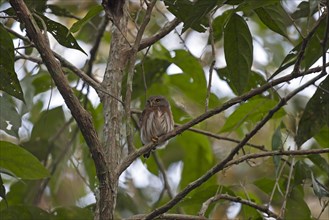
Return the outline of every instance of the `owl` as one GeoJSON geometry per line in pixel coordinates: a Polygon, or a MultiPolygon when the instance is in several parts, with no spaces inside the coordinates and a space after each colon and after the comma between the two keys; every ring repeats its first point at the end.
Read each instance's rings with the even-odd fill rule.
{"type": "MultiPolygon", "coordinates": [[[[151,143],[151,142],[156,143],[159,137],[173,130],[174,128],[174,123],[170,105],[166,98],[162,96],[151,96],[147,101],[145,108],[142,113],[140,119],[140,134],[141,140],[144,145],[151,143]]],[[[163,148],[167,145],[168,141],[155,145],[154,151],[156,147],[157,148],[163,148]]],[[[151,152],[151,151],[143,155],[146,158],[148,158],[151,152]]]]}

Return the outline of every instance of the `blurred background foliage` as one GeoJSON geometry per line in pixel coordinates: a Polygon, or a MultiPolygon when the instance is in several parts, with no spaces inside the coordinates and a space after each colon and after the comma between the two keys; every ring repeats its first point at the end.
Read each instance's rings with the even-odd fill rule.
{"type": "MultiPolygon", "coordinates": [[[[133,85],[132,108],[137,110],[133,117],[136,122],[134,144],[141,147],[137,125],[139,109],[143,109],[147,96],[158,94],[166,96],[171,104],[175,122],[179,124],[185,123],[210,109],[221,106],[225,101],[265,84],[270,77],[279,77],[291,73],[302,43],[325,9],[326,1],[314,0],[305,1],[277,0],[256,1],[252,0],[211,0],[207,1],[165,0],[158,2],[144,36],[149,37],[157,33],[167,21],[176,17],[183,21],[174,31],[152,46],[139,53],[135,68],[133,85]],[[214,66],[208,107],[206,102],[209,73],[214,66]]],[[[1,15],[0,36],[1,44],[0,147],[0,213],[1,219],[92,219],[98,184],[93,161],[84,140],[33,45],[12,32],[20,33],[24,37],[24,26],[14,19],[15,13],[7,1],[1,1],[1,15]]],[[[117,210],[118,218],[148,212],[165,203],[174,195],[223,159],[240,140],[272,109],[285,94],[313,77],[312,75],[284,83],[235,106],[195,126],[193,130],[184,132],[171,140],[165,150],[159,150],[149,159],[139,159],[120,177],[117,210]],[[167,194],[160,165],[164,168],[171,193],[167,194]],[[233,140],[229,141],[203,134],[202,131],[233,140]]],[[[197,215],[205,201],[219,193],[226,194],[252,201],[260,205],[269,205],[274,212],[279,213],[282,206],[286,207],[285,219],[328,219],[328,196],[329,174],[328,153],[324,154],[289,157],[275,156],[249,160],[227,168],[193,191],[175,208],[170,211],[197,215]],[[287,185],[290,186],[288,199],[286,195],[287,185]]],[[[263,151],[297,149],[315,149],[328,148],[329,120],[329,78],[298,94],[267,123],[250,141],[238,155],[263,151]]],[[[99,1],[30,0],[25,3],[45,21],[53,50],[60,54],[79,68],[85,70],[99,25],[105,17],[99,1]]],[[[92,115],[95,126],[101,137],[103,128],[103,110],[95,91],[75,75],[69,68],[65,68],[67,79],[84,106],[92,115]]],[[[254,208],[223,200],[209,206],[205,216],[214,219],[236,218],[243,219],[260,219],[264,216],[254,208]]],[[[328,25],[324,18],[310,40],[301,64],[301,71],[321,65],[322,47],[321,42],[328,25]]],[[[109,26],[102,37],[91,75],[101,81],[106,65],[111,36],[109,26]]],[[[145,14],[145,7],[140,1],[130,0],[128,5],[130,34],[127,39],[134,40],[135,26],[140,25],[145,14]]]]}

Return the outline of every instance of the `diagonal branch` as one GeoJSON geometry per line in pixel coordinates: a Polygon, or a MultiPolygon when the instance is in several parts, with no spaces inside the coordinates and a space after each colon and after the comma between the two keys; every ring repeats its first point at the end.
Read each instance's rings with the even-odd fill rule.
{"type": "MultiPolygon", "coordinates": [[[[240,140],[235,139],[227,137],[225,137],[206,131],[195,128],[190,128],[187,130],[189,130],[196,133],[202,134],[209,137],[215,138],[215,139],[228,141],[236,143],[240,143],[240,140]]],[[[265,146],[263,145],[259,145],[253,144],[248,142],[248,143],[245,144],[247,145],[254,148],[264,151],[266,151],[265,146]]]]}
{"type": "Polygon", "coordinates": [[[236,165],[248,160],[253,159],[266,157],[273,156],[282,156],[284,155],[289,156],[298,155],[300,156],[318,154],[329,153],[329,148],[321,148],[323,149],[319,149],[299,150],[295,150],[281,151],[281,150],[265,152],[249,154],[242,156],[236,159],[232,160],[225,165],[225,168],[227,168],[231,166],[236,165]]]}
{"type": "Polygon", "coordinates": [[[300,66],[304,56],[305,52],[305,50],[312,36],[313,36],[317,29],[320,25],[323,19],[326,18],[325,13],[317,20],[317,21],[313,28],[312,29],[308,34],[303,40],[301,46],[301,48],[297,56],[296,62],[294,67],[294,71],[292,72],[296,73],[300,71],[300,66]]]}
{"type": "Polygon", "coordinates": [[[301,91],[315,82],[324,76],[326,74],[321,74],[319,75],[293,91],[286,96],[286,97],[281,99],[279,103],[272,109],[268,113],[255,127],[251,132],[247,134],[243,140],[230,152],[228,156],[212,168],[202,176],[193,182],[192,182],[185,188],[179,193],[175,196],[176,197],[161,207],[155,210],[146,216],[145,219],[152,219],[161,214],[166,212],[183,199],[189,193],[193,190],[201,185],[209,179],[214,175],[220,171],[225,168],[226,164],[230,162],[242,147],[271,119],[275,113],[281,109],[287,102],[289,100],[301,91]]]}
{"type": "Polygon", "coordinates": [[[170,22],[169,22],[165,25],[164,26],[159,32],[151,37],[147,38],[142,40],[139,46],[138,50],[142,50],[152,45],[159,40],[165,36],[178,26],[181,22],[178,18],[175,18],[175,19],[170,22]]]}

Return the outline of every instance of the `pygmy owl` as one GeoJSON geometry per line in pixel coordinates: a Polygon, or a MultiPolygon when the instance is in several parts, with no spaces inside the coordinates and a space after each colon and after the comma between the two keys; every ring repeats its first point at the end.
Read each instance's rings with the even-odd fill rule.
{"type": "MultiPolygon", "coordinates": [[[[152,142],[156,143],[158,141],[158,137],[167,133],[174,129],[174,123],[172,114],[169,102],[167,101],[165,97],[161,96],[151,96],[147,101],[145,108],[142,113],[139,124],[140,124],[140,134],[141,140],[144,145],[152,142]]],[[[168,141],[158,144],[153,150],[156,148],[163,148],[167,145],[168,141]]],[[[148,158],[151,152],[151,151],[143,155],[146,158],[148,158]]]]}

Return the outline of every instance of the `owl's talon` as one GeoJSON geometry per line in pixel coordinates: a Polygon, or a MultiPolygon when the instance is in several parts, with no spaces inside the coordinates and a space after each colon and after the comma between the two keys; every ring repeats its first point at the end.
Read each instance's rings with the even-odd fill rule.
{"type": "Polygon", "coordinates": [[[159,139],[156,135],[155,137],[152,137],[151,139],[153,143],[157,143],[159,139]]]}

